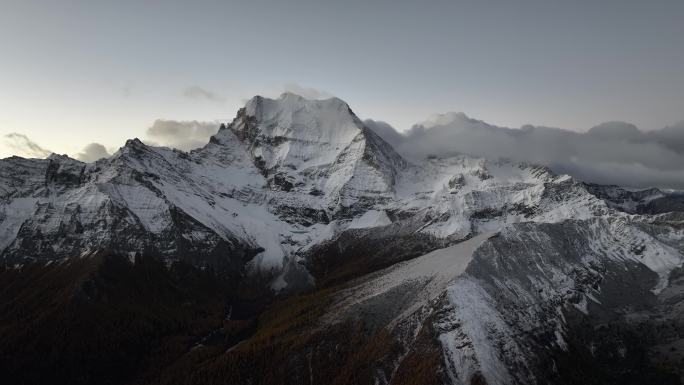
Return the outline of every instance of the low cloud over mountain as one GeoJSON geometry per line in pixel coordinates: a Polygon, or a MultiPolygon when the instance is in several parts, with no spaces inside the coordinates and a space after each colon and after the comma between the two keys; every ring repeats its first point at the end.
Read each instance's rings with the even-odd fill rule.
{"type": "MultiPolygon", "coordinates": [[[[566,173],[585,181],[603,184],[613,184],[629,187],[656,187],[676,189],[684,189],[684,122],[653,131],[644,131],[632,124],[618,121],[603,123],[583,132],[540,126],[527,125],[517,129],[495,126],[479,120],[473,119],[462,113],[448,113],[437,115],[425,122],[415,125],[406,132],[400,132],[386,122],[366,119],[365,124],[375,131],[407,159],[420,159],[432,155],[443,156],[458,153],[492,159],[506,159],[544,165],[559,173],[566,173]]],[[[148,144],[172,147],[187,151],[204,146],[217,131],[219,122],[185,121],[158,119],[146,131],[145,140],[148,144]]],[[[2,137],[3,156],[14,155],[30,158],[45,158],[52,152],[20,133],[10,133],[2,137]]],[[[111,155],[106,147],[98,143],[91,143],[74,157],[80,160],[90,162],[111,155]]],[[[290,84],[283,87],[287,91],[306,95],[311,99],[327,98],[331,94],[318,90],[290,84]]],[[[200,92],[195,97],[210,98],[200,92]]]]}
{"type": "Polygon", "coordinates": [[[26,135],[14,132],[3,136],[3,146],[13,155],[29,158],[44,158],[50,155],[52,151],[45,149],[27,137],[26,135]]]}
{"type": "Polygon", "coordinates": [[[219,124],[215,122],[183,121],[157,119],[152,126],[147,129],[146,134],[150,144],[172,147],[187,151],[203,146],[208,143],[210,137],[218,132],[219,124]]]}
{"type": "MultiPolygon", "coordinates": [[[[11,133],[3,136],[3,140],[0,144],[0,148],[2,157],[9,155],[14,155],[26,158],[45,158],[54,152],[45,148],[32,140],[26,135],[19,133],[11,133]]],[[[84,162],[93,162],[99,159],[110,156],[109,152],[101,143],[90,143],[79,153],[75,155],[75,158],[84,162]]]]}
{"type": "Polygon", "coordinates": [[[436,116],[429,121],[413,126],[407,133],[400,133],[388,124],[380,121],[367,120],[366,124],[396,148],[398,152],[410,159],[424,158],[429,155],[444,155],[460,153],[492,159],[504,158],[545,165],[557,172],[567,173],[585,181],[635,187],[645,187],[656,186],[665,188],[684,189],[684,122],[655,131],[642,131],[632,124],[621,122],[609,122],[598,125],[583,133],[554,128],[529,125],[516,129],[495,126],[470,118],[462,113],[449,113],[436,116]]]}
{"type": "Polygon", "coordinates": [[[84,162],[94,162],[102,158],[110,157],[110,154],[106,148],[102,144],[96,143],[90,143],[83,149],[81,153],[77,154],[76,158],[84,162]]]}

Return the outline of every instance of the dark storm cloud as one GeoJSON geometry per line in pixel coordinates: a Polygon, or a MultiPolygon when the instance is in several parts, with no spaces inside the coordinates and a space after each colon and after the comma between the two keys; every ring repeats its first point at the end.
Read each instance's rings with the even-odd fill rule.
{"type": "Polygon", "coordinates": [[[27,158],[45,158],[53,152],[46,149],[29,139],[26,135],[18,133],[11,133],[4,136],[5,143],[12,151],[15,155],[27,158]]]}
{"type": "Polygon", "coordinates": [[[183,90],[183,96],[192,99],[207,100],[209,101],[220,102],[225,100],[225,98],[218,94],[214,92],[210,91],[195,85],[187,87],[183,90]]]}
{"type": "Polygon", "coordinates": [[[76,159],[81,161],[90,163],[106,157],[110,156],[110,154],[107,150],[102,144],[96,143],[89,143],[80,153],[76,155],[76,159]]]}
{"type": "Polygon", "coordinates": [[[567,173],[585,181],[634,187],[646,187],[655,186],[667,188],[684,189],[684,123],[653,131],[642,131],[632,124],[621,122],[607,122],[594,127],[585,133],[554,128],[526,125],[518,130],[490,125],[482,121],[472,119],[461,113],[451,113],[437,116],[432,120],[423,124],[413,126],[406,134],[400,134],[385,122],[366,121],[367,125],[396,148],[398,152],[410,159],[420,159],[432,154],[442,156],[459,153],[492,159],[507,159],[545,165],[558,172],[567,173]]]}
{"type": "Polygon", "coordinates": [[[187,151],[203,146],[208,143],[210,137],[218,132],[219,124],[212,122],[184,121],[167,120],[157,119],[154,123],[146,132],[149,141],[155,144],[176,148],[187,151]]]}

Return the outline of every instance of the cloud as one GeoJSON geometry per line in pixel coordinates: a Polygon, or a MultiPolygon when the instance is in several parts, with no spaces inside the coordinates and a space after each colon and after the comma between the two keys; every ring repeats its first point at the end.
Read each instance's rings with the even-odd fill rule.
{"type": "MultiPolygon", "coordinates": [[[[26,158],[46,158],[54,152],[44,148],[33,141],[24,134],[16,133],[11,133],[3,136],[3,146],[6,152],[10,154],[26,158]]],[[[110,155],[104,146],[98,143],[91,143],[84,148],[81,153],[77,154],[75,158],[84,162],[93,162],[99,159],[110,155]]]]}
{"type": "Polygon", "coordinates": [[[214,122],[180,121],[158,119],[147,129],[146,134],[150,141],[160,145],[177,148],[182,150],[187,151],[203,146],[208,143],[210,137],[218,132],[219,124],[214,122]]]}
{"type": "Polygon", "coordinates": [[[225,98],[218,94],[195,85],[186,87],[183,91],[183,96],[192,99],[213,101],[216,102],[221,102],[225,100],[225,98]]]}
{"type": "Polygon", "coordinates": [[[569,174],[588,182],[636,187],[656,187],[684,189],[684,123],[654,131],[642,131],[632,124],[621,122],[609,122],[598,125],[583,133],[554,128],[528,125],[518,129],[494,126],[459,113],[450,113],[435,116],[426,122],[414,126],[406,133],[399,133],[384,122],[365,121],[367,125],[396,148],[398,152],[409,159],[418,160],[430,155],[445,156],[459,153],[492,159],[509,159],[548,166],[556,172],[569,174]]]}
{"type": "Polygon", "coordinates": [[[284,85],[283,86],[283,92],[290,92],[301,96],[307,99],[327,99],[333,97],[333,95],[327,92],[318,89],[305,87],[294,83],[289,83],[284,85]]]}
{"type": "Polygon", "coordinates": [[[28,138],[26,135],[18,133],[10,133],[3,137],[5,146],[11,154],[27,158],[46,158],[53,152],[42,147],[28,138]]]}
{"type": "Polygon", "coordinates": [[[684,153],[684,120],[675,125],[666,127],[660,130],[648,132],[647,135],[671,150],[680,153],[684,153]]]}
{"type": "Polygon", "coordinates": [[[404,143],[406,137],[394,129],[390,124],[383,121],[379,121],[368,119],[363,122],[367,127],[371,129],[383,139],[388,143],[395,148],[397,148],[404,143]]]}
{"type": "Polygon", "coordinates": [[[81,161],[90,163],[106,157],[110,156],[110,154],[107,150],[102,144],[96,143],[89,143],[80,153],[76,155],[76,159],[81,161]]]}

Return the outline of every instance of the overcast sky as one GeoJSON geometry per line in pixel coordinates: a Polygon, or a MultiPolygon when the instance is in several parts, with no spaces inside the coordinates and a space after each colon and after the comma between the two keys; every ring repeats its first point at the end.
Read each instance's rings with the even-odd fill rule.
{"type": "Polygon", "coordinates": [[[360,117],[386,121],[402,132],[435,113],[462,111],[475,118],[508,128],[530,124],[584,131],[604,121],[625,120],[646,131],[674,125],[684,119],[684,0],[466,1],[319,1],[196,1],[0,0],[0,134],[15,144],[2,147],[0,156],[9,156],[26,138],[40,149],[89,158],[121,146],[128,137],[160,139],[160,129],[176,122],[185,127],[176,131],[195,135],[207,130],[203,122],[231,119],[244,100],[256,94],[275,95],[286,89],[338,96],[347,101],[360,117]],[[93,142],[105,147],[86,147],[93,142]]]}

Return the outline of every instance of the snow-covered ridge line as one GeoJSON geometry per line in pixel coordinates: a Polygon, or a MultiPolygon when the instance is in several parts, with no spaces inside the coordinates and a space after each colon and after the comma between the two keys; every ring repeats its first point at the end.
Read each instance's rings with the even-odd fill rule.
{"type": "MultiPolygon", "coordinates": [[[[430,329],[441,354],[442,372],[455,384],[483,381],[489,384],[542,383],[549,363],[543,354],[567,349],[572,326],[568,313],[576,318],[609,315],[617,317],[635,308],[646,309],[667,294],[672,298],[670,274],[684,263],[684,215],[678,201],[663,191],[629,191],[612,186],[588,185],[543,167],[507,161],[492,161],[460,155],[408,162],[356,117],[347,104],[337,98],[311,101],[289,93],[277,99],[255,97],[202,148],[189,152],[149,146],[134,138],[112,156],[89,165],[57,154],[43,160],[12,158],[0,160],[0,255],[6,267],[22,266],[26,260],[40,259],[47,264],[108,249],[129,257],[141,252],[156,254],[168,264],[180,258],[202,268],[210,266],[238,280],[257,272],[274,291],[306,287],[344,263],[370,265],[349,274],[344,288],[337,287],[321,326],[358,319],[391,332],[405,350],[394,365],[398,367],[422,328],[430,329]],[[371,266],[371,255],[388,258],[371,266]]],[[[388,383],[387,372],[379,374],[378,383],[388,383]]]]}
{"type": "Polygon", "coordinates": [[[358,280],[359,284],[350,286],[339,295],[339,302],[333,305],[329,313],[332,318],[327,322],[336,322],[341,320],[358,307],[362,307],[371,302],[375,298],[380,297],[394,290],[398,290],[405,285],[414,285],[420,288],[415,296],[399,305],[400,309],[393,309],[397,314],[396,320],[401,320],[413,314],[421,307],[434,301],[442,295],[448,284],[465,271],[473,256],[474,251],[487,239],[494,234],[484,233],[470,239],[448,247],[436,250],[409,261],[399,263],[372,275],[358,280]]]}
{"type": "Polygon", "coordinates": [[[250,267],[275,271],[296,260],[301,253],[322,242],[330,242],[347,229],[376,228],[397,225],[415,227],[415,231],[455,241],[499,229],[508,224],[524,221],[551,222],[609,215],[613,210],[573,178],[553,174],[546,168],[504,161],[494,162],[462,156],[408,163],[393,148],[364,125],[345,102],[338,99],[310,100],[287,93],[276,99],[255,96],[239,111],[235,119],[216,134],[206,146],[188,153],[163,147],[152,147],[134,138],[112,156],[89,165],[60,155],[42,161],[11,158],[0,161],[0,244],[3,258],[55,258],[78,254],[85,249],[112,248],[126,252],[149,248],[173,260],[185,253],[196,255],[192,258],[212,261],[248,258],[250,267]],[[31,244],[28,239],[46,240],[31,244]]]}

